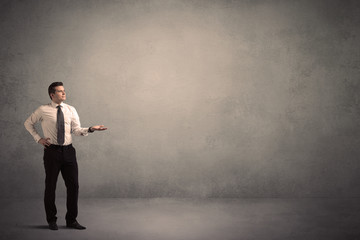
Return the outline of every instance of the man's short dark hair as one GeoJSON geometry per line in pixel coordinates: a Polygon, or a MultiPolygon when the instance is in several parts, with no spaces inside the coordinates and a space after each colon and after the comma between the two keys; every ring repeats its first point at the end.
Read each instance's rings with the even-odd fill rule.
{"type": "Polygon", "coordinates": [[[63,86],[63,83],[61,82],[53,82],[48,88],[48,92],[50,99],[52,99],[50,95],[52,93],[56,94],[55,93],[56,91],[55,87],[59,86],[63,86]]]}

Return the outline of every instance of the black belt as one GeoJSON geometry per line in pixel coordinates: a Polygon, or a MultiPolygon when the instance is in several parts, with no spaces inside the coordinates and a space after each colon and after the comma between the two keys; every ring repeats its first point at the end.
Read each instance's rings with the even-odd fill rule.
{"type": "Polygon", "coordinates": [[[57,145],[51,144],[50,146],[46,147],[46,148],[58,150],[67,149],[72,147],[72,144],[66,145],[57,145]]]}

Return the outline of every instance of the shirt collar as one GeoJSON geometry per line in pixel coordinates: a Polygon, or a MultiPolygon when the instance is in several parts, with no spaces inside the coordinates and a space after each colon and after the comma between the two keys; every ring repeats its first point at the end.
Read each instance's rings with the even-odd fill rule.
{"type": "Polygon", "coordinates": [[[52,101],[51,104],[54,108],[58,108],[56,107],[59,105],[62,107],[64,106],[64,104],[62,101],[61,104],[59,104],[56,103],[52,101]]]}

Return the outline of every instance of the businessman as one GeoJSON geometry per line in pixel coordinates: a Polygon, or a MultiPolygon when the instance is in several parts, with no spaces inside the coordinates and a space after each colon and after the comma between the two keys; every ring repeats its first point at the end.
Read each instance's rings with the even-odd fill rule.
{"type": "Polygon", "coordinates": [[[56,185],[59,173],[61,173],[65,183],[67,191],[67,201],[66,199],[67,212],[65,218],[67,227],[81,230],[86,228],[77,222],[78,208],[78,191],[79,187],[78,178],[78,168],[75,149],[72,145],[72,138],[71,133],[78,136],[85,136],[95,131],[103,131],[107,129],[104,125],[99,125],[86,128],[81,128],[79,117],[74,107],[64,103],[66,99],[66,94],[62,82],[54,82],[49,86],[48,91],[52,103],[41,106],[34,111],[24,123],[25,127],[33,137],[36,142],[44,146],[44,154],[43,158],[45,170],[45,185],[44,202],[47,221],[51,230],[58,230],[57,222],[57,209],[55,203],[55,199],[56,185]],[[42,138],[33,126],[40,121],[43,132],[42,138]]]}

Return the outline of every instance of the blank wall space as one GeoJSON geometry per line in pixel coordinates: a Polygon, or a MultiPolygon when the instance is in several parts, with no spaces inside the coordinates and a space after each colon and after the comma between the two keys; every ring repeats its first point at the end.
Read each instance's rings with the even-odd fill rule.
{"type": "MultiPolygon", "coordinates": [[[[23,122],[39,105],[49,102],[47,88],[53,80],[64,82],[68,97],[67,103],[76,107],[84,127],[100,123],[110,127],[107,132],[93,134],[86,138],[75,137],[80,173],[81,196],[107,197],[278,197],[359,196],[359,103],[358,94],[359,4],[354,1],[299,1],[295,3],[282,1],[146,1],[133,3],[124,1],[29,2],[9,1],[1,4],[1,97],[1,122],[5,127],[1,134],[1,182],[1,194],[6,197],[42,196],[44,171],[42,161],[42,148],[34,142],[23,126],[23,122]],[[24,182],[33,182],[29,188],[24,182]]],[[[63,186],[58,194],[64,196],[63,186]]]]}

